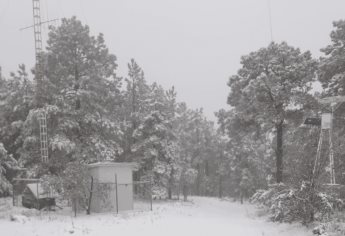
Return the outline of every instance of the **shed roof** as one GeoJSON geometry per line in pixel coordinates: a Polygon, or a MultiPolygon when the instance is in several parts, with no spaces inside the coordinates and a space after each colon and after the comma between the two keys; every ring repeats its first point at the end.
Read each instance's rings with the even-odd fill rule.
{"type": "Polygon", "coordinates": [[[28,188],[35,197],[36,199],[48,198],[56,198],[58,194],[54,191],[52,190],[49,192],[45,191],[40,183],[34,183],[30,184],[27,184],[27,186],[28,188]],[[38,198],[37,193],[39,196],[39,198],[38,198]]]}
{"type": "Polygon", "coordinates": [[[133,170],[137,170],[138,168],[138,167],[137,163],[121,162],[113,162],[107,161],[109,162],[101,162],[93,163],[88,165],[89,168],[104,167],[128,167],[132,169],[133,170]]]}

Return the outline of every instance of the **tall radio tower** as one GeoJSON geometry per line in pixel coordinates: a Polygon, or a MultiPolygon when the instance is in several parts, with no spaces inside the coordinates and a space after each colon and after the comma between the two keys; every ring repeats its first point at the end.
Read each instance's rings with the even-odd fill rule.
{"type": "MultiPolygon", "coordinates": [[[[42,105],[40,99],[42,87],[42,82],[44,75],[43,71],[42,52],[42,35],[41,26],[42,24],[41,19],[41,15],[40,0],[32,0],[33,8],[33,18],[34,26],[33,24],[34,31],[35,53],[35,77],[37,89],[36,92],[36,100],[37,104],[42,105]]],[[[48,146],[47,129],[47,125],[46,112],[42,110],[39,114],[38,121],[39,119],[40,141],[40,151],[42,162],[48,162],[48,146]]]]}

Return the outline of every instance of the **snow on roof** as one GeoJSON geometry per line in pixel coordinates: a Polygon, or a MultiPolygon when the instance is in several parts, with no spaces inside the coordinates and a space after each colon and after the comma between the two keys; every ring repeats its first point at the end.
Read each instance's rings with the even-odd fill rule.
{"type": "Polygon", "coordinates": [[[89,168],[102,167],[109,167],[107,166],[114,167],[129,167],[134,170],[137,170],[138,168],[138,167],[137,163],[121,162],[114,162],[108,161],[106,162],[101,162],[93,163],[88,165],[89,168]]]}
{"type": "Polygon", "coordinates": [[[52,190],[49,192],[45,191],[42,187],[41,184],[33,183],[31,184],[27,184],[28,189],[29,189],[36,198],[38,198],[37,194],[38,196],[39,194],[39,199],[46,198],[55,198],[59,195],[54,191],[52,190]]]}

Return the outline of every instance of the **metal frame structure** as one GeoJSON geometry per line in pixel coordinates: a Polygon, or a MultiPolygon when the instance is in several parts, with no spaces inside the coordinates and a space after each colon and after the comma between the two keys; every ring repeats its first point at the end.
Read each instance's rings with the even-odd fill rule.
{"type": "MultiPolygon", "coordinates": [[[[333,121],[334,113],[338,107],[341,103],[345,102],[345,96],[335,96],[333,97],[329,97],[322,99],[319,100],[319,103],[325,106],[330,106],[331,110],[330,117],[330,124],[325,125],[324,119],[323,121],[322,118],[320,123],[317,119],[319,118],[308,118],[306,119],[305,124],[310,125],[321,126],[320,136],[319,139],[316,157],[315,160],[313,171],[313,179],[317,170],[317,166],[321,158],[322,147],[323,141],[325,134],[328,134],[329,152],[329,163],[330,181],[329,185],[336,185],[335,172],[334,160],[333,139],[333,121]]],[[[323,119],[326,117],[324,112],[323,114],[323,119]]]]}
{"type": "Polygon", "coordinates": [[[335,177],[334,157],[333,142],[333,137],[332,139],[333,133],[333,118],[334,106],[332,106],[331,121],[331,125],[329,130],[328,128],[329,134],[329,162],[330,180],[330,184],[334,185],[336,184],[335,177]]]}
{"type": "MultiPolygon", "coordinates": [[[[32,0],[33,12],[33,21],[35,49],[35,57],[36,61],[35,68],[35,76],[37,88],[40,88],[44,76],[43,72],[42,51],[42,33],[41,26],[42,24],[41,19],[41,15],[40,0],[32,0]]],[[[47,162],[49,158],[48,149],[47,125],[46,114],[43,110],[38,114],[40,137],[40,148],[41,158],[42,162],[47,162]]],[[[40,92],[38,89],[37,91],[39,94],[40,92]]]]}
{"type": "Polygon", "coordinates": [[[40,4],[40,0],[32,0],[33,8],[33,24],[34,32],[35,52],[36,61],[35,72],[35,77],[37,81],[41,80],[43,76],[42,63],[42,43],[41,16],[40,4]]]}
{"type": "Polygon", "coordinates": [[[329,163],[330,179],[330,183],[331,185],[335,185],[336,184],[335,177],[334,157],[333,147],[332,136],[332,130],[330,129],[321,129],[319,139],[316,156],[314,164],[313,173],[313,175],[314,177],[317,170],[318,163],[320,162],[322,149],[323,142],[325,138],[325,137],[328,133],[329,151],[329,163]]]}
{"type": "Polygon", "coordinates": [[[46,113],[43,111],[41,111],[38,118],[39,120],[40,138],[40,149],[41,157],[43,162],[48,162],[48,147],[47,128],[47,124],[46,113]]]}

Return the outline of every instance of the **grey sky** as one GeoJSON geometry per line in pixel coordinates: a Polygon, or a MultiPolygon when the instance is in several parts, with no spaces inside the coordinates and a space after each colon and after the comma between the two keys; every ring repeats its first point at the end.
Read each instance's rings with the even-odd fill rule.
{"type": "MultiPolygon", "coordinates": [[[[192,108],[204,107],[205,112],[209,118],[214,119],[213,112],[226,107],[226,98],[229,90],[226,85],[228,77],[236,72],[239,67],[240,56],[267,45],[271,42],[270,33],[268,7],[268,0],[81,0],[41,0],[42,20],[67,17],[75,15],[84,23],[90,26],[92,33],[104,33],[106,42],[111,51],[118,57],[119,75],[123,76],[127,75],[127,63],[131,58],[135,58],[145,71],[147,80],[151,82],[156,81],[166,88],[176,85],[179,101],[185,101],[192,108]]],[[[303,50],[310,50],[316,58],[321,55],[319,49],[330,43],[329,35],[332,29],[332,21],[341,19],[345,19],[345,0],[271,0],[273,35],[275,41],[287,41],[290,45],[299,47],[303,50]]],[[[34,59],[33,36],[32,29],[20,32],[19,28],[32,24],[32,17],[31,0],[0,0],[0,63],[5,73],[16,70],[18,64],[24,63],[29,67],[33,66],[34,59]]]]}

